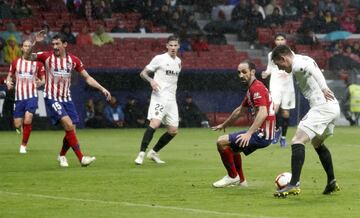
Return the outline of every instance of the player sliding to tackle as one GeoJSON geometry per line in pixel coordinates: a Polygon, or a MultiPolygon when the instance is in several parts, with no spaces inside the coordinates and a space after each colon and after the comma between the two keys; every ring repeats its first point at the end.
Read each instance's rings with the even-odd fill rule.
{"type": "MultiPolygon", "coordinates": [[[[63,140],[63,145],[58,158],[61,167],[68,167],[68,162],[65,156],[69,148],[72,148],[82,166],[87,166],[95,161],[95,157],[87,156],[83,156],[75,131],[76,127],[75,125],[79,123],[79,118],[75,106],[72,101],[70,90],[71,80],[71,75],[74,69],[83,77],[87,84],[99,90],[103,93],[107,100],[111,100],[111,94],[94,79],[88,74],[79,58],[66,51],[67,45],[66,38],[62,35],[58,34],[52,37],[52,43],[53,51],[33,53],[31,59],[40,61],[44,63],[46,71],[46,80],[44,94],[45,102],[48,115],[50,116],[53,124],[61,123],[65,131],[65,136],[63,140]]],[[[36,36],[36,41],[42,41],[44,38],[44,32],[40,31],[36,36]]]]}
{"type": "Polygon", "coordinates": [[[178,77],[181,70],[181,60],[176,56],[179,48],[179,38],[176,36],[169,36],[166,43],[167,52],[163,54],[155,56],[140,74],[143,79],[149,82],[152,88],[151,100],[148,111],[148,119],[150,123],[145,132],[142,140],[139,153],[134,162],[140,166],[143,162],[145,156],[145,152],[151,140],[156,129],[160,127],[161,123],[165,124],[167,127],[167,131],[160,138],[152,150],[148,152],[147,157],[159,164],[166,163],[160,159],[158,152],[174,138],[178,131],[179,117],[178,112],[178,108],[176,100],[176,93],[178,77]],[[149,76],[149,72],[154,72],[154,79],[149,76]]]}
{"type": "Polygon", "coordinates": [[[295,135],[292,140],[292,152],[291,163],[292,177],[290,183],[284,188],[273,194],[277,197],[285,197],[290,194],[296,195],[300,193],[300,176],[305,157],[305,143],[311,142],[317,153],[327,175],[327,184],[322,194],[329,194],[339,190],[334,174],[331,153],[324,144],[324,141],[333,134],[335,120],[340,114],[340,107],[333,93],[328,87],[325,79],[321,71],[314,60],[308,56],[298,55],[293,53],[290,48],[284,45],[280,45],[273,50],[271,58],[280,69],[293,74],[299,87],[305,98],[309,101],[310,109],[300,122],[296,131],[295,135]]]}
{"type": "Polygon", "coordinates": [[[42,63],[40,62],[30,60],[31,51],[32,43],[28,40],[24,40],[21,50],[22,52],[22,56],[14,60],[11,65],[9,71],[7,78],[5,82],[9,90],[15,87],[14,121],[14,125],[19,133],[22,126],[23,131],[22,132],[22,140],[19,153],[23,154],[27,153],[27,145],[32,129],[32,122],[33,116],[38,106],[37,88],[45,84],[45,71],[42,63]],[[15,84],[14,86],[13,79],[15,79],[15,84]]]}
{"type": "Polygon", "coordinates": [[[230,125],[243,114],[250,110],[252,115],[255,117],[254,121],[248,130],[246,130],[220,136],[217,141],[217,148],[228,174],[220,180],[213,183],[213,186],[218,188],[238,184],[242,186],[247,186],[247,183],[243,173],[240,152],[243,152],[246,156],[258,149],[264,148],[271,144],[274,136],[275,122],[275,113],[271,97],[267,89],[262,82],[258,81],[255,77],[256,68],[254,64],[247,61],[242,61],[238,67],[238,73],[242,84],[248,87],[248,90],[244,99],[239,107],[234,110],[230,116],[221,124],[212,128],[214,130],[219,130],[224,129],[230,125]]]}

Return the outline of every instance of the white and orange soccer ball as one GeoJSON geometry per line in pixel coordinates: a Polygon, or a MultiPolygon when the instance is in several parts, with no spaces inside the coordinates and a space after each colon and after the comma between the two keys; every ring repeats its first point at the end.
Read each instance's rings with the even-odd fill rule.
{"type": "Polygon", "coordinates": [[[288,172],[284,172],[280,174],[275,178],[275,185],[278,190],[282,189],[283,188],[290,183],[290,182],[292,175],[292,174],[288,172]]]}

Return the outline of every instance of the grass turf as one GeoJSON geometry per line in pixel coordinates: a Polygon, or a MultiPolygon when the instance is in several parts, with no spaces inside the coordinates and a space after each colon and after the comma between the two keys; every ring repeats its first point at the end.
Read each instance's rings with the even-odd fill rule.
{"type": "MultiPolygon", "coordinates": [[[[81,167],[71,149],[67,155],[70,167],[65,169],[59,167],[56,159],[64,133],[60,131],[33,131],[29,143],[29,152],[25,155],[18,154],[18,147],[21,137],[14,132],[0,132],[0,217],[271,217],[360,217],[360,189],[358,184],[360,179],[359,138],[359,128],[340,128],[335,129],[335,136],[329,139],[327,143],[333,157],[335,172],[341,191],[330,196],[321,195],[326,183],[326,177],[315,151],[310,145],[306,145],[306,156],[301,179],[302,193],[298,196],[291,196],[286,199],[276,199],[272,195],[275,190],[274,179],[281,172],[290,171],[291,148],[281,149],[279,145],[272,145],[265,149],[259,150],[247,157],[243,157],[244,172],[249,184],[248,188],[235,187],[220,189],[211,188],[212,183],[224,176],[225,172],[215,146],[216,138],[223,132],[214,132],[207,129],[181,129],[179,134],[161,153],[161,158],[167,162],[163,165],[157,165],[147,159],[142,166],[136,166],[133,162],[138,152],[139,145],[144,129],[98,130],[78,130],[78,137],[85,154],[95,155],[98,161],[86,168],[81,167]]],[[[155,133],[152,146],[164,130],[160,129],[155,133]]],[[[295,131],[293,127],[288,134],[288,142],[295,131]]],[[[228,132],[236,130],[230,128],[228,132]]]]}

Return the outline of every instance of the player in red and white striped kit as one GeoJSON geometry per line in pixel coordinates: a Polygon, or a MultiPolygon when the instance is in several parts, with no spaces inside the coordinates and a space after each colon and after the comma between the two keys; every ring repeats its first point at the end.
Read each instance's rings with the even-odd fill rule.
{"type": "MultiPolygon", "coordinates": [[[[70,88],[71,82],[71,75],[74,70],[78,72],[85,80],[87,84],[101,91],[106,96],[107,100],[111,100],[111,95],[109,91],[103,87],[93,78],[88,74],[79,58],[66,51],[67,43],[63,35],[58,34],[52,37],[52,43],[53,51],[33,53],[32,58],[44,63],[46,72],[46,81],[44,93],[44,97],[48,114],[51,118],[53,124],[61,123],[66,132],[65,136],[63,140],[63,145],[58,158],[61,167],[68,167],[68,163],[65,155],[70,147],[73,149],[82,166],[86,166],[95,161],[95,157],[87,156],[83,156],[75,132],[76,124],[79,123],[79,118],[71,98],[70,88]]],[[[36,41],[41,41],[44,37],[42,30],[36,37],[36,41]]]]}
{"type": "Polygon", "coordinates": [[[5,82],[8,89],[15,88],[14,120],[14,125],[19,133],[22,126],[23,128],[22,137],[22,141],[20,147],[20,153],[24,154],[27,153],[27,145],[32,129],[32,123],[33,115],[38,107],[37,88],[41,86],[45,83],[45,71],[42,63],[40,62],[30,60],[31,50],[32,43],[26,39],[23,43],[21,50],[22,50],[22,57],[15,59],[11,64],[7,78],[5,82]],[[13,81],[15,78],[15,86],[13,81]]]}
{"type": "Polygon", "coordinates": [[[242,169],[241,152],[248,155],[258,149],[264,148],[271,144],[274,136],[275,125],[276,125],[274,106],[269,92],[262,82],[258,81],[255,76],[256,68],[252,62],[246,61],[242,61],[238,67],[238,71],[241,82],[243,85],[248,87],[247,93],[241,105],[235,109],[229,117],[222,123],[212,128],[214,130],[219,130],[224,129],[230,125],[243,114],[249,111],[254,118],[253,122],[249,129],[220,136],[217,141],[217,148],[223,163],[227,171],[227,175],[221,179],[213,183],[213,187],[220,188],[238,184],[241,186],[248,186],[242,169]]]}

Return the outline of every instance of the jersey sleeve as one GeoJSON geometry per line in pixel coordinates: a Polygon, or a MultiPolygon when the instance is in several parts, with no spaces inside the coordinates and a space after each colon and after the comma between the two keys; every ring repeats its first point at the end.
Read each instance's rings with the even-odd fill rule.
{"type": "Polygon", "coordinates": [[[16,64],[18,59],[15,59],[10,66],[8,74],[9,75],[13,77],[15,76],[16,68],[16,64]]]}
{"type": "Polygon", "coordinates": [[[248,101],[248,97],[246,95],[241,104],[242,107],[249,107],[248,101]]]}
{"type": "Polygon", "coordinates": [[[149,70],[153,72],[154,72],[159,68],[160,64],[160,60],[159,56],[155,56],[151,61],[151,62],[145,67],[149,70]]]}
{"type": "Polygon", "coordinates": [[[268,60],[267,67],[265,71],[266,72],[270,74],[273,73],[270,71],[272,71],[271,67],[272,69],[272,64],[271,53],[272,55],[271,51],[268,55],[268,60]]]}
{"type": "Polygon", "coordinates": [[[37,52],[36,55],[36,60],[38,61],[45,62],[45,60],[52,54],[49,52],[37,52]]]}
{"type": "Polygon", "coordinates": [[[75,64],[75,65],[74,69],[78,72],[80,73],[81,71],[85,70],[85,68],[82,62],[78,57],[74,56],[72,56],[73,60],[75,64]]]}
{"type": "Polygon", "coordinates": [[[44,66],[41,62],[37,62],[37,77],[40,78],[43,76],[45,76],[45,70],[44,66]]]}
{"type": "Polygon", "coordinates": [[[323,75],[323,74],[318,66],[315,61],[311,59],[312,61],[307,64],[305,68],[305,71],[309,72],[313,77],[318,84],[321,89],[322,90],[328,88],[325,78],[323,75]]]}
{"type": "Polygon", "coordinates": [[[251,98],[253,99],[254,106],[257,107],[263,106],[267,106],[268,98],[268,93],[265,87],[263,86],[257,86],[251,94],[251,98]]]}

